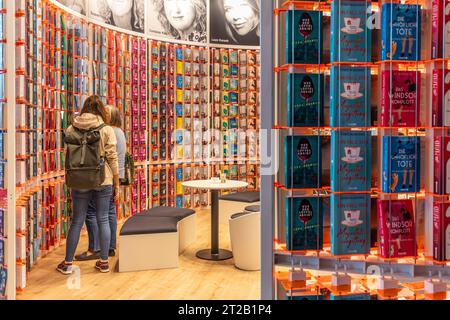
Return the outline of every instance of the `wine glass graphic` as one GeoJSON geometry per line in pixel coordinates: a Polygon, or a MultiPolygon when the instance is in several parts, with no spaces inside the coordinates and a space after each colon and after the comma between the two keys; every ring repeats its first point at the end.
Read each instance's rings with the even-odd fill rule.
{"type": "Polygon", "coordinates": [[[314,27],[313,25],[313,21],[311,17],[308,13],[304,12],[301,16],[299,22],[298,27],[298,31],[304,38],[306,42],[308,36],[312,33],[314,27]]]}
{"type": "Polygon", "coordinates": [[[307,247],[308,238],[307,237],[307,232],[306,227],[307,229],[307,223],[312,220],[313,214],[313,209],[311,203],[307,200],[305,199],[301,201],[299,209],[298,214],[299,219],[304,223],[305,243],[305,247],[307,247]]]}
{"type": "Polygon", "coordinates": [[[301,97],[305,99],[308,103],[308,101],[312,96],[313,98],[314,92],[315,90],[313,81],[309,76],[305,76],[302,80],[300,84],[300,93],[301,97]]]}
{"type": "Polygon", "coordinates": [[[312,154],[312,147],[308,139],[306,138],[302,138],[299,142],[297,146],[297,158],[303,162],[303,185],[307,184],[306,183],[306,170],[305,166],[307,161],[311,158],[312,154]]]}

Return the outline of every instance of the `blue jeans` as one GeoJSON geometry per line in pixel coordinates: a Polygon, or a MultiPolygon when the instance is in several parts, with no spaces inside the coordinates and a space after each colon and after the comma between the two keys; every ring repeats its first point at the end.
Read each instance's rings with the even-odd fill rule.
{"type": "MultiPolygon", "coordinates": [[[[99,230],[97,222],[96,209],[95,201],[91,200],[89,204],[86,219],[86,224],[88,235],[89,243],[88,250],[91,252],[96,252],[100,251],[99,230]]],[[[111,235],[111,239],[109,249],[116,250],[116,240],[117,226],[116,209],[114,197],[112,195],[109,205],[109,209],[108,216],[109,224],[111,235]]]]}
{"type": "Polygon", "coordinates": [[[72,262],[79,240],[81,230],[85,222],[88,210],[89,204],[92,200],[95,204],[97,209],[96,211],[97,225],[99,230],[100,248],[100,258],[105,261],[108,260],[109,247],[111,239],[111,233],[108,218],[108,212],[112,194],[112,185],[104,186],[94,189],[87,190],[73,189],[72,192],[73,216],[72,222],[70,226],[66,243],[66,253],[65,262],[72,262]]]}

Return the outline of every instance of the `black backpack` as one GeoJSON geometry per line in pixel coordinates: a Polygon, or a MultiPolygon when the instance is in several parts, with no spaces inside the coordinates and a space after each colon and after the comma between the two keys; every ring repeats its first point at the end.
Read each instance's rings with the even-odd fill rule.
{"type": "Polygon", "coordinates": [[[105,158],[101,156],[101,139],[100,130],[107,125],[103,124],[96,128],[85,130],[73,127],[73,131],[65,135],[64,141],[66,145],[65,170],[66,177],[65,181],[68,187],[79,189],[93,189],[101,186],[105,179],[105,158]]]}
{"type": "Polygon", "coordinates": [[[135,168],[133,156],[129,153],[127,152],[125,156],[124,173],[124,179],[121,179],[120,184],[124,186],[129,186],[133,183],[134,179],[134,174],[135,168]]]}

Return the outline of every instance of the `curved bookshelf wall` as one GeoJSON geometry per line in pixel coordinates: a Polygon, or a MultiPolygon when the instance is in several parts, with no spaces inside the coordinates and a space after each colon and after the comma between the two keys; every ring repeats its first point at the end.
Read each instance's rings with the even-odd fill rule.
{"type": "Polygon", "coordinates": [[[74,113],[80,111],[84,101],[89,95],[98,94],[106,104],[116,105],[121,112],[129,151],[134,157],[136,168],[133,186],[122,189],[125,201],[118,207],[118,218],[122,219],[153,206],[163,205],[198,208],[210,205],[208,191],[184,191],[181,185],[182,181],[207,178],[218,175],[219,170],[227,173],[228,178],[249,181],[251,189],[259,189],[259,49],[192,43],[153,37],[112,27],[75,12],[51,0],[24,0],[15,3],[16,51],[16,110],[15,119],[16,141],[16,210],[0,211],[6,216],[15,216],[16,239],[15,246],[15,259],[9,256],[9,261],[16,261],[15,272],[8,272],[8,286],[23,290],[26,286],[27,275],[38,260],[63,243],[67,233],[71,217],[71,202],[69,189],[64,183],[63,133],[74,113]]]}

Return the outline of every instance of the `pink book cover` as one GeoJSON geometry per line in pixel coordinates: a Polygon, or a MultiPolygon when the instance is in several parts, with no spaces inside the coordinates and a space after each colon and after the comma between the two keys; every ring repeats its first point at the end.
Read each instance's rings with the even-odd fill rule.
{"type": "Polygon", "coordinates": [[[434,137],[434,143],[433,150],[434,148],[433,161],[434,166],[433,173],[434,171],[433,192],[436,194],[450,194],[450,137],[434,137]]]}
{"type": "Polygon", "coordinates": [[[450,203],[446,203],[438,201],[435,201],[433,207],[433,259],[439,261],[446,261],[450,260],[450,203]]]}
{"type": "Polygon", "coordinates": [[[379,200],[377,213],[379,236],[379,247],[380,255],[385,258],[396,258],[401,257],[416,256],[416,243],[415,234],[414,213],[412,200],[379,200]]]}
{"type": "Polygon", "coordinates": [[[387,70],[382,72],[381,114],[381,125],[384,127],[413,127],[420,124],[420,72],[416,71],[411,71],[387,70]]]}
{"type": "Polygon", "coordinates": [[[450,57],[450,0],[432,0],[432,12],[431,10],[432,18],[432,36],[431,40],[432,52],[432,59],[441,58],[446,58],[450,57]]]}
{"type": "Polygon", "coordinates": [[[437,68],[433,70],[432,79],[432,126],[450,126],[450,70],[448,69],[437,68]]]}

